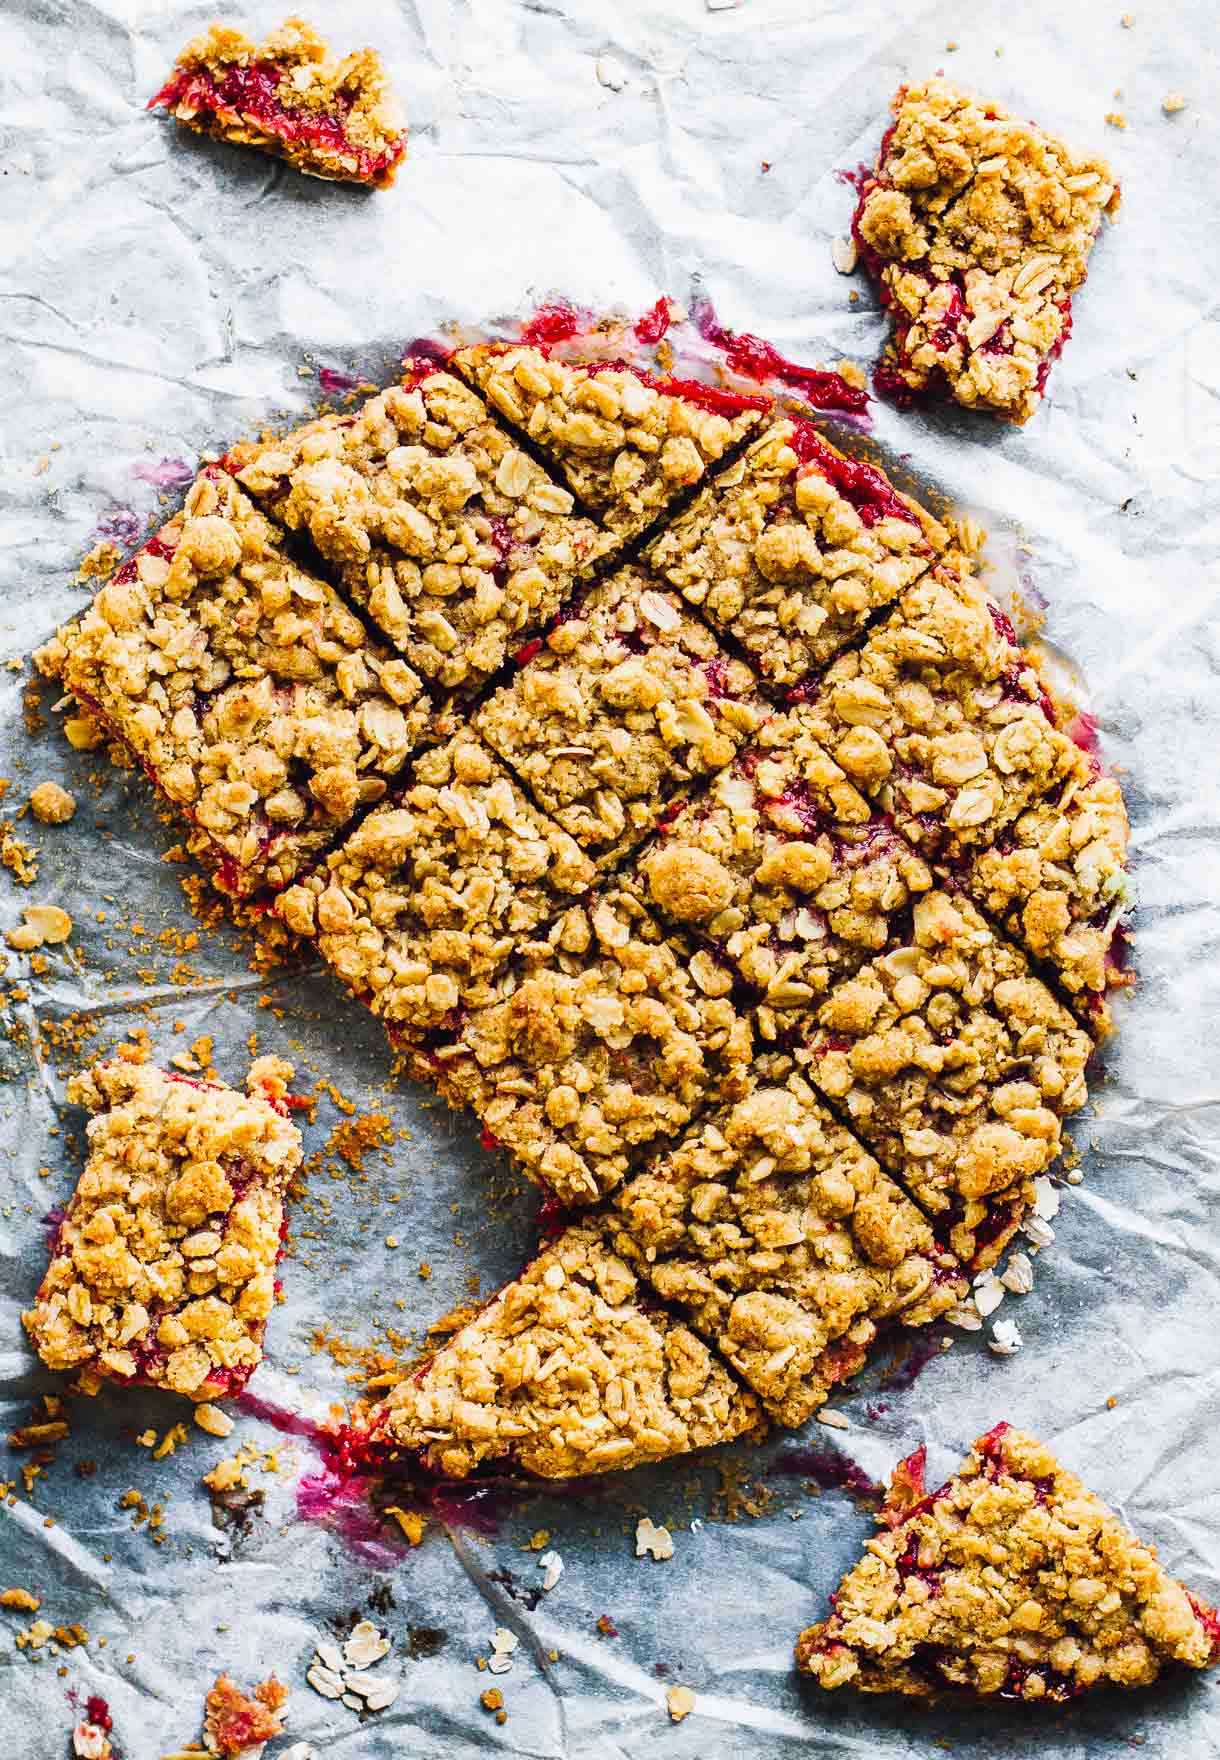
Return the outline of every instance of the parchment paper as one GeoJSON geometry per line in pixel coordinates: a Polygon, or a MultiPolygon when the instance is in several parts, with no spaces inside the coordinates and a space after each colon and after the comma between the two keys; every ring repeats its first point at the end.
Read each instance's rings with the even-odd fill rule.
{"type": "MultiPolygon", "coordinates": [[[[853,1427],[795,1440],[840,1447],[874,1480],[921,1440],[938,1474],[1002,1416],[1044,1437],[1205,1595],[1220,1593],[1217,996],[1220,961],[1216,478],[1220,456],[1215,15],[1204,1],[1141,6],[1123,29],[1119,1],[946,4],[757,0],[714,13],[700,0],[415,0],[313,8],[340,48],[370,40],[384,51],[411,112],[411,156],[391,194],[372,196],[299,178],[267,158],[181,137],[143,109],[181,43],[214,15],[211,0],[5,0],[0,9],[0,335],[3,339],[0,658],[18,661],[85,597],[71,574],[101,531],[132,541],[206,450],[308,407],[320,389],[301,364],[386,379],[403,342],[455,320],[477,329],[559,292],[598,311],[703,290],[725,324],[761,333],[801,360],[874,357],[884,330],[871,289],[831,267],[853,198],[835,172],[872,156],[893,87],[938,66],[1112,157],[1125,189],[1122,219],[1101,241],[1047,405],[1022,433],[951,411],[873,412],[876,443],[991,528],[996,555],[1048,601],[1048,636],[1081,667],[1135,819],[1138,978],[1092,1111],[1076,1129],[1085,1183],[1068,1191],[1032,1295],[1007,1300],[1025,1348],[1001,1360],[978,1333],[889,1390],[879,1365],[839,1404],[853,1427]]],[[[125,1760],[152,1760],[199,1734],[203,1693],[222,1667],[247,1685],[273,1668],[293,1687],[289,1730],[267,1758],[306,1738],[320,1755],[634,1757],[928,1754],[1098,1756],[1138,1745],[1150,1760],[1201,1760],[1220,1751],[1216,1685],[1204,1680],[1046,1714],[927,1712],[805,1691],[791,1672],[791,1645],[867,1538],[868,1517],[847,1494],[765,1474],[791,1437],[724,1457],[773,1500],[734,1524],[715,1519],[716,1459],[609,1480],[595,1496],[515,1502],[494,1535],[432,1526],[420,1548],[363,1542],[298,1519],[298,1477],[319,1471],[313,1450],[246,1416],[227,1445],[200,1434],[159,1462],[133,1439],[190,1415],[172,1402],[139,1394],[67,1402],[73,1432],[34,1488],[0,1504],[0,1581],[37,1590],[52,1624],[80,1622],[90,1642],[61,1655],[13,1647],[32,1615],[0,1611],[0,1716],[7,1755],[60,1760],[86,1696],[105,1696],[125,1760]],[[314,1641],[373,1597],[403,1689],[393,1708],[366,1722],[304,1685],[314,1641]],[[248,1535],[218,1535],[199,1477],[243,1439],[282,1451],[248,1535]],[[490,1573],[537,1586],[537,1556],[520,1548],[544,1527],[567,1569],[533,1612],[490,1573]],[[635,1559],[633,1527],[641,1512],[673,1526],[672,1560],[635,1559]],[[521,1636],[509,1674],[479,1673],[498,1623],[521,1636]],[[163,1506],[162,1543],[119,1500],[130,1487],[163,1506]],[[679,1681],[697,1692],[695,1714],[672,1727],[663,1694],[679,1681]],[[495,1684],[510,1715],[501,1727],[477,1702],[495,1684]]],[[[11,954],[0,1053],[0,1414],[10,1430],[53,1385],[34,1365],[18,1322],[42,1271],[44,1214],[67,1197],[79,1167],[82,1119],[63,1105],[64,1072],[139,1025],[163,1059],[208,1032],[223,1076],[241,1080],[251,1032],[404,1133],[357,1178],[315,1173],[253,1393],[315,1416],[352,1393],[346,1370],[310,1347],[316,1329],[372,1345],[383,1321],[410,1332],[515,1271],[532,1245],[534,1204],[463,1126],[417,1090],[392,1084],[380,1031],[319,972],[264,983],[236,933],[202,937],[185,987],[161,931],[194,929],[166,850],[175,839],[143,786],[22,721],[26,671],[0,669],[0,760],[10,817],[37,780],[59,778],[81,801],[67,828],[15,827],[42,855],[32,888],[0,873],[0,929],[34,901],[63,903],[77,927],[40,976],[11,954]],[[56,1054],[81,1010],[97,1034],[56,1054]]],[[[320,1150],[341,1115],[324,1099],[307,1147],[320,1150]]],[[[242,21],[261,32],[280,16],[261,0],[242,21]]]]}

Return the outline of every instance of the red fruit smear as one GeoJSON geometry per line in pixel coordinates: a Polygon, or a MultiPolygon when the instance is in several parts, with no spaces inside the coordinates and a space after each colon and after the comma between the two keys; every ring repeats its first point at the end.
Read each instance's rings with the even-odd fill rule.
{"type": "Polygon", "coordinates": [[[481,1128],[479,1140],[481,1147],[490,1151],[499,1148],[499,1139],[485,1126],[481,1128]]]}
{"type": "Polygon", "coordinates": [[[571,339],[581,333],[588,323],[590,314],[579,311],[567,301],[560,300],[542,304],[521,330],[520,341],[529,344],[550,344],[571,339]]]}
{"type": "Polygon", "coordinates": [[[1220,1612],[1187,1589],[1186,1594],[1192,1608],[1212,1643],[1212,1652],[1213,1660],[1220,1660],[1220,1612]]]}
{"type": "Polygon", "coordinates": [[[1098,723],[1094,716],[1086,712],[1082,712],[1073,723],[1069,730],[1069,736],[1078,747],[1090,755],[1098,756],[1100,752],[1100,737],[1098,723]]]}
{"type": "Polygon", "coordinates": [[[841,1488],[860,1496],[873,1498],[881,1495],[884,1488],[869,1478],[862,1468],[841,1451],[829,1444],[815,1444],[803,1448],[783,1450],[767,1468],[767,1477],[795,1477],[809,1479],[824,1489],[841,1488]]]}
{"type": "Polygon", "coordinates": [[[357,145],[347,134],[345,124],[352,100],[336,94],[336,111],[330,114],[285,105],[279,93],[285,70],[270,60],[229,67],[219,78],[200,70],[178,69],[149,102],[148,109],[162,105],[172,109],[184,101],[197,111],[224,117],[226,121],[241,119],[254,123],[266,136],[291,144],[301,144],[354,159],[354,172],[362,181],[381,181],[402,157],[406,146],[405,134],[379,154],[357,145]]]}
{"type": "Polygon", "coordinates": [[[318,370],[319,385],[325,394],[332,395],[348,391],[355,387],[357,380],[348,375],[324,366],[318,370]]]}
{"type": "Polygon", "coordinates": [[[517,664],[523,666],[533,659],[543,646],[542,638],[538,637],[531,640],[525,644],[515,653],[514,658],[517,664]]]}
{"type": "Polygon", "coordinates": [[[113,1727],[113,1723],[107,1700],[99,1695],[93,1695],[86,1702],[86,1716],[88,1721],[93,1724],[104,1732],[110,1732],[113,1727]]]}
{"type": "Polygon", "coordinates": [[[551,1243],[564,1232],[572,1221],[572,1212],[553,1191],[548,1188],[538,1212],[536,1222],[541,1243],[551,1243]]]}
{"type": "Polygon", "coordinates": [[[663,338],[672,321],[671,307],[667,296],[661,296],[653,306],[636,321],[633,327],[635,336],[639,342],[649,345],[655,345],[663,338]]]}
{"type": "Polygon", "coordinates": [[[817,408],[861,415],[867,410],[869,400],[866,392],[851,386],[836,372],[805,367],[788,359],[766,340],[747,332],[734,333],[720,325],[708,299],[697,299],[692,304],[691,315],[700,336],[724,353],[727,366],[733,371],[761,383],[778,382],[799,391],[817,408]]]}
{"type": "Polygon", "coordinates": [[[863,461],[843,455],[825,441],[811,423],[798,420],[793,423],[794,431],[789,443],[802,463],[817,470],[853,506],[866,528],[875,525],[879,519],[893,517],[918,525],[917,516],[880,471],[863,461]]]}
{"type": "Polygon", "coordinates": [[[113,584],[125,584],[137,578],[137,568],[139,557],[145,554],[168,561],[172,559],[176,547],[166,543],[159,534],[151,538],[133,555],[126,560],[112,577],[113,584]]]}
{"type": "Polygon", "coordinates": [[[988,607],[991,620],[998,634],[1010,645],[1014,646],[1018,645],[1015,629],[1010,619],[994,602],[990,602],[988,607]]]}

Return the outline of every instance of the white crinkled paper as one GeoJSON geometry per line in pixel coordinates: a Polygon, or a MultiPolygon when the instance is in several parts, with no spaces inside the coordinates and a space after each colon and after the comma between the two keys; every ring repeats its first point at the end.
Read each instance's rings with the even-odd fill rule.
{"type": "MultiPolygon", "coordinates": [[[[1205,4],[1139,5],[1124,29],[1119,1],[945,4],[760,0],[717,11],[698,0],[416,0],[313,9],[338,46],[379,45],[411,112],[411,155],[392,193],[377,196],[303,180],[270,159],[182,137],[143,109],[181,43],[213,15],[212,6],[130,0],[6,0],[0,11],[1,659],[23,656],[84,598],[70,577],[101,531],[133,539],[205,451],[307,408],[319,389],[301,364],[384,380],[409,339],[524,314],[549,295],[635,312],[699,286],[725,324],[758,332],[801,361],[873,358],[884,332],[870,288],[833,268],[853,198],[836,173],[872,156],[894,86],[939,66],[1114,160],[1126,199],[1101,244],[1046,406],[1022,432],[954,411],[873,412],[881,451],[989,526],[1002,567],[1048,600],[1048,637],[1080,667],[1134,815],[1139,978],[1091,1112],[1076,1126],[1084,1183],[1067,1191],[1028,1295],[1006,1285],[1003,1303],[903,1389],[881,1388],[883,1362],[838,1403],[851,1429],[812,1424],[799,1445],[842,1448],[874,1480],[921,1440],[938,1474],[1002,1416],[1040,1434],[1207,1596],[1220,1593],[1220,1494],[1217,1490],[1220,892],[1218,466],[1220,447],[1215,30],[1205,4]]],[[[60,1657],[11,1646],[33,1615],[0,1609],[0,1688],[7,1753],[58,1760],[90,1692],[107,1698],[124,1760],[153,1760],[198,1735],[204,1691],[222,1667],[247,1686],[273,1669],[294,1688],[288,1729],[266,1760],[307,1741],[318,1755],[622,1757],[841,1754],[873,1760],[920,1754],[1103,1756],[1137,1743],[1148,1760],[1202,1760],[1220,1750],[1216,1686],[1204,1679],[1035,1718],[996,1707],[977,1717],[819,1695],[794,1679],[790,1649],[867,1537],[867,1516],[840,1490],[809,1499],[797,1478],[774,1478],[763,1514],[726,1525],[707,1501],[717,1472],[681,1462],[607,1483],[594,1495],[517,1502],[496,1535],[432,1526],[421,1546],[343,1536],[298,1519],[298,1478],[320,1469],[311,1448],[246,1415],[226,1442],[202,1434],[158,1462],[132,1438],[190,1415],[148,1393],[70,1402],[72,1435],[33,1492],[0,1506],[0,1583],[36,1589],[51,1624],[80,1622],[91,1642],[60,1657]],[[366,1717],[304,1684],[317,1645],[338,1642],[366,1617],[393,1643],[377,1672],[403,1683],[392,1705],[366,1717]],[[217,1535],[199,1475],[250,1439],[281,1452],[249,1535],[217,1535]],[[162,1546],[118,1502],[131,1486],[165,1509],[162,1546]],[[673,1534],[672,1559],[635,1556],[642,1515],[673,1534]],[[693,1688],[695,1711],[671,1725],[666,1691],[693,1688]],[[543,1527],[562,1573],[521,1547],[543,1527]],[[494,1682],[510,1715],[501,1727],[478,1701],[494,1682]]],[[[142,786],[23,723],[23,673],[0,669],[0,765],[14,810],[37,780],[59,778],[81,801],[71,826],[17,828],[42,854],[32,889],[0,873],[0,929],[36,900],[69,908],[77,930],[39,977],[12,954],[3,992],[25,982],[0,1038],[0,1403],[8,1431],[45,1389],[18,1324],[43,1265],[42,1216],[72,1188],[82,1120],[64,1107],[61,1067],[141,1024],[163,1058],[208,1032],[223,1076],[241,1079],[249,1034],[410,1132],[356,1184],[315,1173],[254,1393],[315,1416],[352,1392],[343,1368],[309,1348],[316,1328],[371,1344],[378,1316],[410,1332],[516,1270],[532,1242],[533,1197],[503,1202],[508,1179],[466,1127],[417,1090],[392,1086],[380,1031],[320,973],[264,984],[235,934],[206,937],[188,958],[204,984],[182,989],[161,930],[194,928],[164,851],[174,839],[142,786]],[[95,1010],[99,1033],[76,1058],[45,1059],[34,1026],[95,1010]],[[482,1214],[489,1170],[503,1201],[482,1214]]],[[[793,1438],[727,1456],[755,1482],[793,1438]]],[[[340,1116],[324,1101],[307,1147],[318,1149],[340,1116]]],[[[280,18],[263,0],[242,21],[261,32],[280,18]]]]}

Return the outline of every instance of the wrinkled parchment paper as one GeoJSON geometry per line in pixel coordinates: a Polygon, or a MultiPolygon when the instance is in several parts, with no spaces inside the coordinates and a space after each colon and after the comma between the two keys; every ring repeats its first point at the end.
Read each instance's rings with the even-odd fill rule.
{"type": "MultiPolygon", "coordinates": [[[[1220,1752],[1217,1685],[1204,1680],[1048,1715],[931,1713],[809,1692],[792,1675],[791,1649],[867,1536],[867,1514],[845,1493],[765,1473],[795,1442],[838,1446],[874,1480],[921,1440],[938,1474],[1002,1416],[1043,1436],[1205,1595],[1220,1592],[1220,1493],[1217,1489],[1220,901],[1216,474],[1220,460],[1215,19],[1205,3],[1140,4],[1124,29],[1117,0],[946,3],[756,0],[713,12],[700,0],[372,0],[313,12],[341,48],[368,40],[383,49],[411,111],[411,158],[387,196],[304,181],[269,159],[181,136],[143,109],[181,42],[214,15],[210,0],[5,0],[0,9],[0,333],[3,337],[0,658],[17,662],[85,597],[71,575],[100,533],[132,541],[207,449],[307,409],[320,387],[300,366],[385,380],[404,340],[526,313],[548,295],[634,312],[699,286],[726,324],[759,332],[799,359],[873,358],[884,330],[870,288],[831,267],[853,198],[835,172],[872,155],[893,87],[939,66],[1113,158],[1125,190],[1123,217],[1102,239],[1048,403],[1023,433],[953,411],[874,412],[874,441],[992,529],[995,556],[1049,604],[1048,636],[1080,667],[1134,814],[1139,978],[1092,1111],[1077,1127],[1085,1183],[1068,1191],[1032,1295],[1006,1301],[1025,1343],[1014,1358],[965,1337],[904,1387],[884,1387],[885,1358],[839,1403],[852,1425],[723,1457],[772,1498],[733,1524],[715,1519],[716,1460],[636,1473],[585,1496],[518,1500],[493,1535],[433,1525],[417,1550],[298,1519],[298,1477],[319,1471],[313,1449],[246,1415],[228,1444],[199,1433],[160,1461],[133,1440],[190,1414],[148,1393],[67,1401],[72,1433],[33,1488],[0,1505],[0,1585],[35,1589],[52,1624],[80,1623],[90,1642],[61,1654],[13,1647],[32,1615],[0,1611],[0,1720],[7,1755],[61,1760],[78,1704],[103,1694],[125,1760],[152,1760],[199,1734],[203,1691],[223,1667],[247,1685],[273,1668],[293,1687],[289,1729],[267,1756],[307,1738],[319,1755],[631,1757],[928,1754],[1098,1756],[1136,1745],[1152,1760],[1194,1760],[1220,1752]],[[304,1685],[314,1643],[373,1597],[402,1690],[393,1708],[365,1721],[304,1685]],[[241,1440],[279,1449],[279,1470],[249,1475],[267,1498],[245,1534],[218,1534],[199,1476],[241,1440]],[[534,1611],[539,1556],[521,1547],[544,1527],[567,1568],[534,1611]],[[634,1558],[634,1523],[645,1512],[675,1535],[669,1562],[634,1558]],[[521,1638],[508,1674],[478,1672],[498,1624],[521,1638]],[[162,1508],[161,1543],[121,1498],[131,1488],[162,1508]],[[695,1713],[671,1726],[664,1692],[678,1682],[696,1691],[695,1713]],[[500,1726],[477,1699],[494,1684],[509,1714],[500,1726]]],[[[140,1025],[162,1059],[210,1033],[222,1075],[242,1079],[249,1035],[388,1119],[396,1140],[356,1175],[315,1172],[253,1393],[314,1416],[352,1392],[345,1369],[310,1347],[316,1329],[374,1345],[383,1321],[410,1333],[513,1272],[531,1247],[535,1206],[460,1122],[390,1075],[380,1031],[320,972],[263,982],[235,932],[207,936],[187,955],[158,935],[195,928],[165,851],[175,839],[143,787],[23,720],[25,672],[0,669],[0,761],[11,815],[37,780],[59,778],[81,801],[70,827],[16,826],[42,853],[32,888],[0,873],[0,929],[36,900],[68,907],[76,933],[39,974],[10,954],[0,1055],[0,1405],[7,1432],[51,1385],[28,1353],[18,1319],[42,1271],[44,1215],[72,1189],[83,1120],[63,1103],[64,1072],[140,1025]],[[97,1031],[76,1050],[69,1048],[82,1011],[97,1031]],[[489,1172],[502,1200],[485,1214],[489,1172]]],[[[307,1146],[319,1151],[342,1116],[323,1098],[307,1146]]],[[[261,32],[280,16],[261,0],[242,21],[261,32]]]]}

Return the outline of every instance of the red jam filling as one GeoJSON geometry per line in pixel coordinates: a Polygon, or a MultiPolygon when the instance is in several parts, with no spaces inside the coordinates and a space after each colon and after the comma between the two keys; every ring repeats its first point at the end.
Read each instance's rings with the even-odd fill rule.
{"type": "Polygon", "coordinates": [[[853,507],[866,527],[871,527],[884,518],[896,518],[918,525],[918,519],[912,509],[878,470],[864,461],[841,454],[828,444],[810,423],[797,420],[789,443],[802,463],[817,470],[853,507]]]}
{"type": "Polygon", "coordinates": [[[527,344],[544,345],[569,340],[582,333],[591,320],[591,314],[579,310],[566,301],[560,300],[543,304],[521,329],[520,341],[527,344]]]}
{"type": "Polygon", "coordinates": [[[347,134],[346,120],[352,105],[351,97],[335,94],[335,111],[329,114],[285,105],[281,94],[285,70],[272,60],[231,65],[218,77],[207,71],[179,68],[149,102],[149,108],[163,105],[172,110],[184,104],[197,111],[247,120],[270,138],[352,160],[356,174],[362,181],[377,181],[399,162],[405,150],[405,137],[400,137],[382,152],[374,152],[353,142],[347,134]]]}

